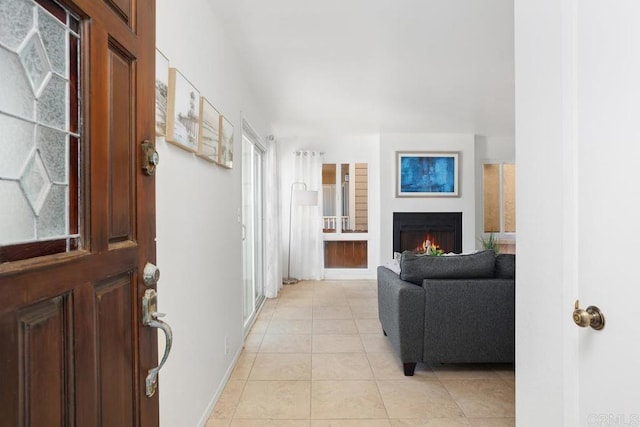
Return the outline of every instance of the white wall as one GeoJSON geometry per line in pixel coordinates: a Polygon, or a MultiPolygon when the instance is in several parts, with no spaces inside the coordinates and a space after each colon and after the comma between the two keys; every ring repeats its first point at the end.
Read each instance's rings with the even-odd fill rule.
{"type": "Polygon", "coordinates": [[[242,345],[242,253],[240,224],[237,219],[237,211],[241,206],[241,111],[263,136],[268,134],[267,115],[252,97],[243,79],[243,71],[233,50],[226,41],[212,3],[206,0],[184,0],[180,2],[157,0],[157,47],[169,58],[171,67],[176,67],[234,124],[234,166],[232,170],[223,169],[165,142],[163,138],[156,139],[161,161],[157,173],[157,262],[162,274],[159,283],[159,309],[167,314],[166,321],[173,327],[174,343],[169,360],[160,374],[160,422],[163,427],[202,426],[242,345]],[[225,354],[225,338],[229,340],[229,351],[225,354]]]}
{"type": "Polygon", "coordinates": [[[352,135],[328,134],[323,136],[287,137],[278,139],[278,151],[280,170],[281,188],[280,186],[282,220],[281,224],[282,236],[281,257],[283,265],[283,271],[286,271],[288,239],[290,185],[293,175],[293,152],[301,150],[309,150],[320,151],[324,153],[324,163],[349,163],[360,162],[368,164],[369,182],[369,204],[368,269],[325,269],[325,279],[341,279],[374,278],[379,261],[379,235],[377,231],[380,227],[379,150],[379,135],[352,135]]]}
{"type": "Polygon", "coordinates": [[[393,248],[393,212],[463,212],[463,253],[475,250],[476,233],[475,192],[475,152],[474,135],[470,134],[383,134],[380,139],[380,203],[381,209],[380,218],[381,222],[380,233],[380,260],[381,264],[392,258],[393,248]],[[459,151],[460,174],[459,178],[460,192],[460,197],[395,198],[396,172],[396,151],[459,151]]]}

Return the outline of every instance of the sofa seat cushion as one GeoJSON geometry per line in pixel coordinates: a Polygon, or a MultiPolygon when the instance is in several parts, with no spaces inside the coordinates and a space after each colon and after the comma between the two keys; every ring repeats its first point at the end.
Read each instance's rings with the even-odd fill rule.
{"type": "Polygon", "coordinates": [[[495,254],[490,249],[472,254],[449,256],[440,256],[418,255],[410,251],[406,251],[402,253],[400,265],[401,269],[400,278],[417,285],[421,285],[424,279],[453,279],[476,278],[490,278],[494,277],[495,262],[495,254]]]}

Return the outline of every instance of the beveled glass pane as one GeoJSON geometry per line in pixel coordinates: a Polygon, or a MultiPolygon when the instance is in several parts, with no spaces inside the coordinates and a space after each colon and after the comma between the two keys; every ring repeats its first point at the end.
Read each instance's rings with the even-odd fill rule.
{"type": "Polygon", "coordinates": [[[483,190],[484,212],[484,233],[496,232],[500,232],[500,191],[499,164],[483,164],[483,190]]]}
{"type": "Polygon", "coordinates": [[[37,34],[32,35],[27,43],[20,52],[20,58],[26,73],[31,83],[34,94],[38,94],[43,84],[47,78],[50,72],[50,69],[46,54],[42,42],[37,34]]]}
{"type": "Polygon", "coordinates": [[[51,183],[45,168],[38,152],[30,159],[20,180],[20,184],[30,204],[36,215],[38,215],[51,187],[51,183]]]}
{"type": "Polygon", "coordinates": [[[54,183],[67,184],[68,180],[68,134],[38,125],[37,132],[37,146],[43,162],[50,178],[54,183]]]}
{"type": "Polygon", "coordinates": [[[5,49],[0,47],[0,76],[4,76],[0,82],[1,93],[0,100],[0,112],[4,112],[34,120],[34,102],[35,98],[31,86],[24,69],[17,54],[12,53],[5,49]]]}
{"type": "Polygon", "coordinates": [[[33,2],[26,0],[0,0],[0,42],[15,51],[19,46],[33,26],[33,2]]]}
{"type": "Polygon", "coordinates": [[[342,172],[341,176],[343,189],[343,218],[342,220],[344,232],[368,232],[368,165],[365,163],[342,164],[342,172]]]}
{"type": "Polygon", "coordinates": [[[66,216],[68,187],[61,185],[53,185],[45,201],[44,202],[37,220],[38,239],[56,237],[62,237],[68,234],[66,216]]]}
{"type": "Polygon", "coordinates": [[[339,175],[338,179],[339,185],[338,190],[340,193],[340,201],[338,213],[341,223],[342,231],[350,231],[351,229],[350,221],[352,212],[351,213],[352,207],[350,201],[352,198],[353,192],[350,191],[349,181],[349,164],[339,164],[339,175]]]}
{"type": "Polygon", "coordinates": [[[2,200],[2,209],[0,209],[0,244],[6,244],[33,240],[35,237],[35,230],[34,223],[35,219],[34,214],[17,181],[8,181],[0,180],[0,200],[2,200]]]}
{"type": "Polygon", "coordinates": [[[337,210],[336,201],[336,192],[337,188],[336,183],[336,164],[323,164],[322,171],[323,199],[323,231],[326,233],[335,233],[337,225],[337,218],[336,214],[337,210]]]}
{"type": "Polygon", "coordinates": [[[63,24],[66,29],[67,17],[68,13],[66,9],[57,2],[61,0],[35,0],[40,9],[45,10],[53,17],[63,24]]]}
{"type": "Polygon", "coordinates": [[[78,133],[79,114],[78,81],[79,53],[79,21],[56,1],[35,2],[31,0],[0,0],[0,107],[0,202],[0,244],[10,260],[20,260],[28,257],[51,254],[57,251],[74,250],[82,246],[78,225],[79,221],[78,200],[79,136],[68,133],[71,126],[78,133]],[[72,31],[66,26],[67,22],[73,23],[72,31]],[[45,244],[39,245],[41,240],[50,240],[45,244]]]}
{"type": "Polygon", "coordinates": [[[54,71],[66,77],[67,75],[67,58],[66,54],[67,48],[67,33],[66,29],[56,18],[52,17],[42,9],[38,9],[38,26],[45,49],[53,70],[54,71]]]}
{"type": "Polygon", "coordinates": [[[67,130],[67,113],[68,109],[67,100],[67,82],[59,77],[54,75],[45,88],[42,94],[37,101],[37,114],[38,120],[45,124],[55,127],[62,130],[67,130]]]}
{"type": "Polygon", "coordinates": [[[79,82],[79,39],[75,37],[69,37],[69,127],[68,131],[75,133],[79,133],[79,82]]]}
{"type": "Polygon", "coordinates": [[[77,34],[80,32],[80,21],[71,15],[68,15],[68,25],[69,29],[77,34]]]}
{"type": "Polygon", "coordinates": [[[516,197],[516,179],[515,164],[503,164],[503,200],[504,222],[504,232],[516,232],[516,217],[515,213],[516,197]]]}
{"type": "Polygon", "coordinates": [[[23,168],[33,148],[34,134],[34,125],[30,123],[0,113],[0,178],[7,178],[18,179],[23,168]]]}

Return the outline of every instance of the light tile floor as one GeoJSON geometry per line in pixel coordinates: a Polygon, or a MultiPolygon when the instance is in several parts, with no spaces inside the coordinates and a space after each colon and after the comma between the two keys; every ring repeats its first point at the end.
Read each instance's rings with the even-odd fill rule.
{"type": "Polygon", "coordinates": [[[515,381],[513,366],[479,365],[418,365],[414,377],[404,377],[401,363],[383,334],[377,316],[376,281],[321,281],[285,286],[278,299],[267,300],[245,343],[245,347],[229,380],[206,426],[348,427],[417,426],[442,427],[446,426],[505,427],[515,425],[514,410],[515,381]]]}

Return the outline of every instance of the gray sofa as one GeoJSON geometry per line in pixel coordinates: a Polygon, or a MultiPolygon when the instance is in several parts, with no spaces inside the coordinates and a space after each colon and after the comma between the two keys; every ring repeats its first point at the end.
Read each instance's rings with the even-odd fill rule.
{"type": "Polygon", "coordinates": [[[513,363],[515,354],[515,255],[501,254],[496,256],[493,251],[483,251],[472,254],[441,257],[418,255],[405,250],[400,259],[400,275],[385,267],[378,267],[377,275],[379,316],[384,332],[397,352],[404,366],[405,376],[412,376],[417,363],[513,363]]]}

